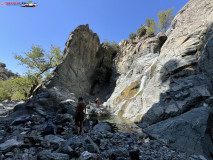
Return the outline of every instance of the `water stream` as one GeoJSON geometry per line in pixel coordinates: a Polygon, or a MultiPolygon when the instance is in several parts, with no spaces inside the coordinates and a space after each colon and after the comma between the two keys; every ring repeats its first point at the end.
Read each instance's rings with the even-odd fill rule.
{"type": "Polygon", "coordinates": [[[144,74],[142,78],[141,79],[140,87],[138,91],[135,95],[135,96],[131,98],[135,98],[141,91],[143,91],[144,88],[147,83],[147,82],[150,78],[151,72],[153,65],[157,62],[158,58],[159,57],[155,57],[152,63],[144,72],[144,74]]]}
{"type": "Polygon", "coordinates": [[[109,123],[112,127],[112,131],[115,132],[126,132],[137,133],[141,133],[142,131],[143,130],[139,127],[133,122],[118,116],[119,115],[110,115],[106,116],[97,116],[91,117],[90,115],[90,119],[93,121],[99,120],[98,121],[98,123],[109,123]]]}

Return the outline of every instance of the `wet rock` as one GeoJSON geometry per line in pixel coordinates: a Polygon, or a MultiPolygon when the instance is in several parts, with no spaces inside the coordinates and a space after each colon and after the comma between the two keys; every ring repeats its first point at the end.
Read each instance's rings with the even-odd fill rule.
{"type": "Polygon", "coordinates": [[[86,108],[86,114],[88,114],[94,116],[104,116],[109,115],[109,112],[106,107],[102,106],[102,105],[98,107],[96,107],[96,105],[92,103],[91,103],[86,106],[87,110],[86,108]]]}

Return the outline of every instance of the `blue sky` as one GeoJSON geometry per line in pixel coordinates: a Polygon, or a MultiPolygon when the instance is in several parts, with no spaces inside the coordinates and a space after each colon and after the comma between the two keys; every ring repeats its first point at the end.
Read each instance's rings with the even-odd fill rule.
{"type": "MultiPolygon", "coordinates": [[[[39,45],[48,52],[51,44],[61,47],[62,51],[65,47],[65,43],[71,31],[72,31],[79,25],[84,24],[88,24],[93,31],[99,35],[101,42],[105,40],[120,42],[123,39],[128,39],[129,32],[135,32],[140,25],[143,24],[146,18],[154,18],[157,22],[157,12],[174,7],[174,15],[189,1],[187,0],[113,0],[40,0],[31,1],[38,4],[38,6],[34,8],[27,8],[15,6],[0,5],[0,19],[0,61],[6,64],[8,69],[18,73],[22,74],[26,71],[25,67],[18,65],[18,61],[14,59],[14,53],[21,55],[29,50],[32,45],[39,45]]],[[[0,0],[1,5],[4,2],[29,2],[27,1],[21,0],[14,1],[0,0]]]]}

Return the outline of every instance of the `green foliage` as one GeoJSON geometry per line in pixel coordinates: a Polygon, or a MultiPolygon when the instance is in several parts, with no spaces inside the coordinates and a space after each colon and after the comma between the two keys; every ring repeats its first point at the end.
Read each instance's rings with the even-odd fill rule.
{"type": "Polygon", "coordinates": [[[6,67],[6,65],[4,63],[0,62],[0,67],[6,67]]]}
{"type": "Polygon", "coordinates": [[[15,55],[15,59],[16,59],[20,60],[20,64],[23,65],[24,65],[32,71],[30,72],[37,73],[40,75],[41,75],[45,72],[54,67],[61,62],[62,58],[61,51],[60,52],[60,47],[55,47],[52,45],[51,44],[51,49],[50,54],[45,54],[44,52],[46,51],[39,46],[32,46],[30,51],[26,53],[25,54],[24,52],[25,56],[17,55],[15,55]]]}
{"type": "MultiPolygon", "coordinates": [[[[6,89],[5,91],[5,89],[0,87],[0,102],[4,100],[9,99],[10,95],[9,97],[9,91],[8,93],[6,89]]],[[[0,83],[1,85],[1,81],[0,83]]]]}
{"type": "Polygon", "coordinates": [[[174,17],[173,15],[172,17],[172,15],[174,8],[170,9],[167,9],[169,10],[159,12],[158,15],[159,24],[158,25],[159,30],[163,32],[166,32],[167,29],[170,25],[174,17]]]}
{"type": "Polygon", "coordinates": [[[114,41],[109,41],[106,39],[105,38],[103,43],[105,47],[110,48],[117,52],[119,52],[119,48],[118,44],[114,41]]]}
{"type": "Polygon", "coordinates": [[[137,29],[137,36],[140,37],[144,36],[146,34],[146,30],[145,26],[141,25],[141,27],[137,29]]]}
{"type": "Polygon", "coordinates": [[[148,28],[147,29],[147,33],[148,35],[152,35],[156,33],[156,25],[157,27],[156,23],[153,18],[147,18],[149,19],[146,18],[145,22],[148,28]]]}
{"type": "Polygon", "coordinates": [[[52,64],[53,67],[61,63],[63,57],[62,52],[60,49],[60,47],[56,47],[51,44],[50,51],[49,59],[50,58],[52,58],[53,59],[52,64]]]}
{"type": "Polygon", "coordinates": [[[36,87],[41,81],[43,79],[45,79],[45,77],[49,77],[50,72],[52,68],[57,67],[55,66],[62,62],[62,53],[60,49],[60,47],[56,47],[52,45],[51,45],[49,54],[45,54],[45,51],[39,46],[32,46],[29,52],[25,53],[24,52],[24,56],[20,55],[15,55],[15,59],[17,59],[19,60],[21,65],[25,65],[28,69],[29,68],[28,72],[26,74],[30,84],[28,87],[31,87],[28,96],[32,96],[31,95],[36,87]]]}
{"type": "Polygon", "coordinates": [[[22,100],[26,99],[28,94],[29,94],[30,90],[30,89],[32,85],[31,79],[30,79],[26,76],[24,77],[20,77],[12,79],[11,79],[4,81],[1,80],[0,83],[0,101],[7,100],[5,99],[14,100],[22,100]]]}
{"type": "Polygon", "coordinates": [[[129,39],[133,40],[136,36],[136,34],[134,33],[130,33],[129,35],[129,39]]]}

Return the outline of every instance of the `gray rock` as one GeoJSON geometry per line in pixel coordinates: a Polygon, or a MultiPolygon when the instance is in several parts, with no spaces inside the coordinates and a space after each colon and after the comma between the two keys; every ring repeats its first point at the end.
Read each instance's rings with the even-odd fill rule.
{"type": "Polygon", "coordinates": [[[98,158],[97,154],[91,153],[87,151],[84,151],[79,158],[79,160],[90,160],[90,159],[94,160],[98,159],[98,158]]]}
{"type": "Polygon", "coordinates": [[[138,136],[142,139],[147,138],[149,136],[145,133],[139,133],[138,136]]]}
{"type": "Polygon", "coordinates": [[[109,124],[105,123],[100,123],[96,125],[92,128],[96,131],[101,132],[109,131],[110,133],[111,129],[111,128],[109,124]]]}
{"type": "Polygon", "coordinates": [[[65,113],[67,114],[58,114],[56,118],[57,122],[57,123],[68,122],[72,122],[73,118],[73,116],[69,114],[65,113]]]}
{"type": "Polygon", "coordinates": [[[5,154],[5,158],[6,157],[12,158],[14,156],[13,152],[8,152],[5,154]]]}
{"type": "Polygon", "coordinates": [[[85,95],[90,92],[94,81],[94,78],[93,78],[96,67],[101,64],[103,57],[105,57],[103,63],[107,65],[111,64],[113,52],[106,52],[109,54],[104,54],[101,49],[100,42],[98,35],[94,33],[89,29],[89,25],[80,25],[71,33],[66,43],[66,49],[65,47],[63,62],[57,66],[55,70],[52,78],[46,83],[46,87],[51,88],[54,86],[61,86],[68,89],[70,91],[74,92],[77,96],[81,95],[81,96],[85,95]]]}
{"type": "Polygon", "coordinates": [[[63,114],[66,113],[73,115],[75,114],[75,108],[76,106],[75,97],[72,99],[68,99],[64,101],[61,101],[59,105],[61,108],[63,114]]]}
{"type": "Polygon", "coordinates": [[[0,151],[4,152],[8,152],[13,150],[13,149],[17,147],[21,147],[23,144],[23,142],[19,141],[18,141],[15,139],[10,139],[4,142],[5,143],[0,144],[0,151]]]}
{"type": "Polygon", "coordinates": [[[0,117],[3,116],[5,116],[9,114],[9,110],[4,109],[0,109],[0,117]]]}
{"type": "Polygon", "coordinates": [[[210,141],[210,136],[207,136],[205,132],[206,132],[207,120],[210,113],[211,112],[209,108],[208,108],[200,107],[202,108],[197,108],[183,114],[174,118],[169,119],[152,125],[144,129],[144,132],[150,135],[155,138],[159,139],[175,148],[184,152],[187,152],[193,154],[198,154],[205,155],[210,158],[210,153],[212,154],[213,150],[212,145],[213,147],[213,144],[211,140],[210,141]],[[193,148],[189,146],[194,146],[193,148]]]}
{"type": "Polygon", "coordinates": [[[48,160],[52,159],[57,160],[69,160],[69,155],[61,153],[51,153],[50,151],[46,150],[43,151],[38,153],[38,159],[41,160],[48,160]]]}
{"type": "Polygon", "coordinates": [[[30,116],[23,116],[16,118],[12,123],[11,121],[11,125],[17,125],[23,123],[24,123],[30,120],[30,116]]]}
{"type": "Polygon", "coordinates": [[[44,137],[44,141],[45,140],[51,143],[56,144],[60,144],[66,141],[64,139],[59,137],[55,135],[47,135],[44,137]]]}
{"type": "Polygon", "coordinates": [[[0,79],[3,80],[7,80],[13,77],[17,77],[18,75],[13,73],[7,69],[6,68],[6,64],[5,64],[1,62],[0,61],[1,66],[0,64],[0,79]]]}
{"type": "Polygon", "coordinates": [[[86,146],[86,150],[90,152],[91,153],[100,153],[99,148],[95,142],[94,144],[94,142],[88,135],[85,139],[85,141],[87,145],[86,146]]]}

